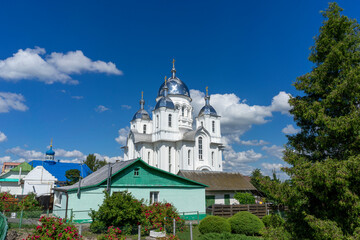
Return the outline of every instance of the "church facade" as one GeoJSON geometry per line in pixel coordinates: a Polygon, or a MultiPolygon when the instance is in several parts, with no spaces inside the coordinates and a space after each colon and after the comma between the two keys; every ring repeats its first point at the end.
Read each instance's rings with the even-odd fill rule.
{"type": "Polygon", "coordinates": [[[140,102],[140,108],[135,114],[130,123],[130,129],[124,149],[124,160],[134,159],[139,157],[150,165],[175,174],[180,170],[222,171],[223,167],[222,158],[223,145],[221,141],[221,126],[220,117],[215,110],[210,104],[210,97],[207,90],[203,107],[198,114],[197,113],[193,124],[194,114],[189,90],[185,83],[176,76],[176,70],[173,60],[173,67],[171,71],[171,77],[165,80],[159,88],[156,100],[156,105],[152,112],[151,116],[144,108],[145,102],[142,95],[140,102]]]}

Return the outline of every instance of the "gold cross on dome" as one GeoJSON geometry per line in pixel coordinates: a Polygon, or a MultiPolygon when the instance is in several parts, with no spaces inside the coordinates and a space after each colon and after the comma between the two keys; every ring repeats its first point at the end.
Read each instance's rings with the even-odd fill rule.
{"type": "Polygon", "coordinates": [[[174,67],[175,60],[174,58],[172,62],[173,64],[173,69],[174,67]]]}
{"type": "Polygon", "coordinates": [[[141,93],[141,99],[143,99],[143,90],[141,93]]]}
{"type": "Polygon", "coordinates": [[[208,95],[208,86],[206,86],[206,95],[208,95]]]}
{"type": "Polygon", "coordinates": [[[167,77],[165,75],[165,86],[167,82],[167,77]]]}

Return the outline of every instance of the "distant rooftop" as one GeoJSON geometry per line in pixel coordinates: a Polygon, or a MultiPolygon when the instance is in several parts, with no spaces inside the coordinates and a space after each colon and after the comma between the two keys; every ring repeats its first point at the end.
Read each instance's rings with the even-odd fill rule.
{"type": "Polygon", "coordinates": [[[180,170],[178,175],[209,186],[205,190],[214,191],[254,191],[258,190],[241,174],[236,172],[224,172],[202,171],[180,170]]]}
{"type": "Polygon", "coordinates": [[[80,171],[81,173],[81,177],[85,178],[87,176],[92,173],[92,172],[89,167],[85,164],[79,163],[70,163],[62,162],[59,160],[55,161],[51,160],[44,160],[46,161],[38,160],[34,160],[29,162],[29,164],[33,167],[42,166],[55,177],[61,182],[65,182],[67,179],[65,176],[66,171],[70,170],[71,169],[76,169],[80,171]]]}

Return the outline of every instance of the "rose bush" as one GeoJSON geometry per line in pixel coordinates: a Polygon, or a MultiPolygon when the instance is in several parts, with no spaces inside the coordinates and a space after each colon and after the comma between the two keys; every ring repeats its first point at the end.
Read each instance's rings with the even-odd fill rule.
{"type": "Polygon", "coordinates": [[[122,232],[118,227],[114,228],[113,226],[110,226],[108,229],[106,234],[101,235],[96,239],[101,240],[105,240],[109,239],[116,240],[123,240],[127,238],[123,236],[122,237],[122,232]]]}
{"type": "Polygon", "coordinates": [[[41,225],[37,226],[33,233],[26,238],[28,240],[34,240],[38,239],[45,240],[54,240],[52,239],[61,240],[67,240],[71,239],[74,240],[78,240],[83,239],[81,235],[80,236],[77,229],[73,224],[69,223],[66,223],[65,219],[58,218],[54,217],[48,217],[42,216],[39,220],[41,223],[41,225]]]}
{"type": "Polygon", "coordinates": [[[144,214],[144,217],[141,222],[142,226],[142,230],[144,234],[148,234],[152,229],[157,229],[161,231],[173,232],[173,218],[176,222],[176,231],[183,231],[184,225],[184,220],[180,218],[179,213],[178,215],[176,208],[172,204],[168,203],[161,203],[157,202],[159,203],[154,203],[148,206],[142,206],[144,214]]]}

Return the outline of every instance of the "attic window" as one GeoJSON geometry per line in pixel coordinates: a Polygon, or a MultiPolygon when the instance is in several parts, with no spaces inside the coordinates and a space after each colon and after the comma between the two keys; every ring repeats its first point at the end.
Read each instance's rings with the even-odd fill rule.
{"type": "Polygon", "coordinates": [[[139,176],[140,172],[139,174],[140,170],[139,168],[135,168],[134,171],[134,177],[139,177],[139,176]]]}

